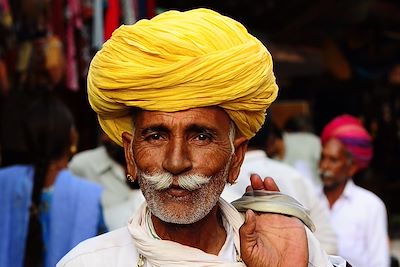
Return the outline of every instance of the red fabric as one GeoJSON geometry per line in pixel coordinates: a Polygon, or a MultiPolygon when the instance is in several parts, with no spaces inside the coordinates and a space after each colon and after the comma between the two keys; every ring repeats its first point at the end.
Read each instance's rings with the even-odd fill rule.
{"type": "Polygon", "coordinates": [[[1,0],[0,2],[0,6],[2,7],[4,12],[9,12],[10,10],[10,9],[9,5],[8,0],[1,0]]]}
{"type": "Polygon", "coordinates": [[[111,36],[114,30],[120,26],[120,19],[121,15],[120,8],[120,4],[119,0],[108,0],[108,6],[105,17],[104,34],[104,41],[108,40],[111,36]]]}
{"type": "Polygon", "coordinates": [[[65,2],[62,0],[52,0],[50,4],[50,9],[51,9],[49,22],[50,26],[49,26],[53,34],[62,39],[65,37],[65,28],[64,21],[65,19],[63,13],[64,15],[64,8],[65,2]]]}
{"type": "Polygon", "coordinates": [[[155,11],[156,5],[156,1],[154,0],[147,0],[147,8],[146,6],[147,12],[147,18],[149,19],[153,18],[156,14],[155,11]]]}
{"type": "Polygon", "coordinates": [[[7,95],[9,91],[9,87],[8,76],[7,69],[6,65],[4,61],[0,60],[0,91],[4,94],[2,95],[7,95]]]}
{"type": "Polygon", "coordinates": [[[66,52],[66,58],[67,62],[66,69],[66,84],[67,88],[73,91],[77,91],[79,89],[78,74],[77,55],[76,50],[75,35],[74,33],[75,29],[81,29],[82,25],[80,5],[80,1],[76,0],[68,0],[68,5],[69,15],[66,32],[66,45],[67,43],[66,52]]]}
{"type": "Polygon", "coordinates": [[[350,115],[345,114],[335,118],[325,126],[322,132],[321,137],[321,141],[323,145],[328,141],[333,138],[337,139],[343,143],[347,150],[352,156],[359,169],[366,168],[373,156],[372,139],[360,120],[350,115]]]}

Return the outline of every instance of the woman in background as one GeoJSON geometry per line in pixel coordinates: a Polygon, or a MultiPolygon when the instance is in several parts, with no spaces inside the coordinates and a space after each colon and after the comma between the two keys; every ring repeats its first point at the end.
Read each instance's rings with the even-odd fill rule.
{"type": "Polygon", "coordinates": [[[78,138],[71,113],[58,99],[47,93],[31,105],[24,117],[24,139],[20,142],[25,142],[26,154],[30,164],[26,165],[15,165],[0,169],[0,204],[0,232],[3,236],[0,240],[0,266],[28,267],[33,266],[54,266],[59,259],[82,240],[92,237],[103,231],[102,215],[100,202],[101,190],[99,186],[74,176],[66,169],[69,159],[75,153],[78,138]]]}

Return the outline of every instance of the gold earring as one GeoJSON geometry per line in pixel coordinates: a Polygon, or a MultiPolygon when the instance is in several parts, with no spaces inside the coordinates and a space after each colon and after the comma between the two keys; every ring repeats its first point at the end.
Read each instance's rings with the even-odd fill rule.
{"type": "Polygon", "coordinates": [[[76,154],[77,150],[77,146],[75,145],[71,145],[70,147],[70,151],[71,155],[72,155],[76,154]]]}
{"type": "Polygon", "coordinates": [[[237,179],[233,180],[230,184],[232,185],[237,184],[237,179]]]}
{"type": "Polygon", "coordinates": [[[135,180],[133,176],[129,174],[126,174],[126,177],[129,182],[135,182],[135,180]]]}

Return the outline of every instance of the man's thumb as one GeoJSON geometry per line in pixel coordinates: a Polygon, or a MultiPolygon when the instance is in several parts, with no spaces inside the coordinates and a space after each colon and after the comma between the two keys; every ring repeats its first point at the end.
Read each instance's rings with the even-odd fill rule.
{"type": "Polygon", "coordinates": [[[255,241],[256,219],[256,217],[253,211],[251,210],[247,210],[245,216],[245,221],[243,225],[241,227],[239,231],[242,244],[244,241],[245,243],[255,241]]]}

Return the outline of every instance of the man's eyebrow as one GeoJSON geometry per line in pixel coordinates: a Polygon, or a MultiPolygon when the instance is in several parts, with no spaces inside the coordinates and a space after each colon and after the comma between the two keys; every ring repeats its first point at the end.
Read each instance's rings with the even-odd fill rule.
{"type": "Polygon", "coordinates": [[[214,128],[208,126],[197,124],[192,124],[187,127],[186,132],[204,133],[208,133],[216,135],[217,134],[217,130],[214,128]]]}
{"type": "Polygon", "coordinates": [[[163,124],[158,124],[154,125],[151,125],[147,127],[140,129],[140,134],[146,134],[154,132],[169,132],[170,130],[163,124]]]}

